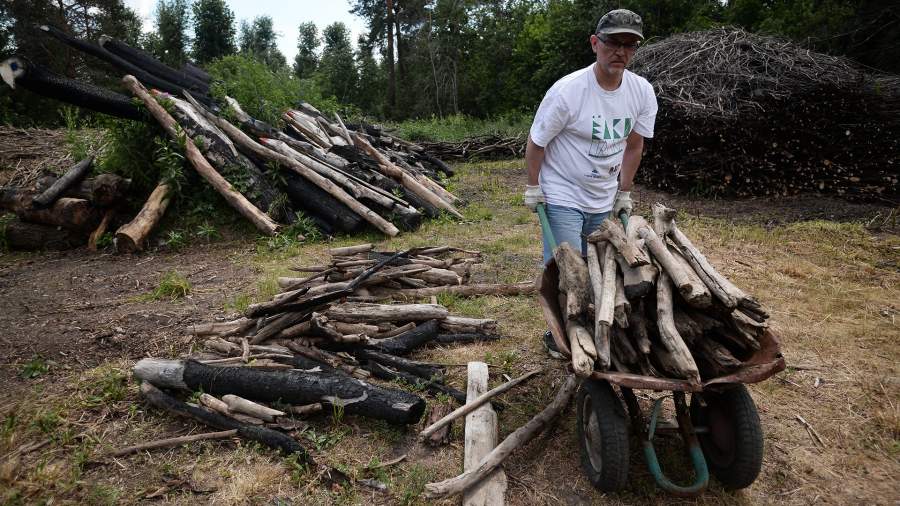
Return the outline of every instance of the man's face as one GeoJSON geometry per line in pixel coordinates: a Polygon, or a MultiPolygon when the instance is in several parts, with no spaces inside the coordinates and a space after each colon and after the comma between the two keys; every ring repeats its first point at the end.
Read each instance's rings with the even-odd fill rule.
{"type": "Polygon", "coordinates": [[[598,35],[596,34],[591,36],[590,40],[593,51],[596,55],[598,67],[603,74],[614,76],[620,76],[633,56],[640,38],[632,34],[624,34],[598,35]]]}

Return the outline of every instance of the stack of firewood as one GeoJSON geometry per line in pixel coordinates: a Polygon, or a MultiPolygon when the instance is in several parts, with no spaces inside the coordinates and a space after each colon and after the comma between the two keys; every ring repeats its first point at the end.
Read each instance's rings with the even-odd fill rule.
{"type": "Polygon", "coordinates": [[[468,160],[477,159],[486,159],[491,160],[502,159],[519,158],[524,156],[526,143],[526,134],[505,137],[498,135],[491,135],[474,137],[456,142],[439,141],[431,142],[424,141],[419,144],[434,155],[444,159],[468,160]]]}
{"type": "Polygon", "coordinates": [[[640,216],[631,216],[625,228],[618,219],[607,219],[600,228],[588,237],[587,261],[566,242],[554,252],[559,271],[559,307],[575,372],[589,377],[595,368],[655,377],[686,379],[694,383],[735,372],[760,348],[760,339],[767,330],[767,314],[755,299],[735,286],[717,271],[675,224],[675,211],[660,204],[654,204],[652,225],[640,216]]]}
{"type": "Polygon", "coordinates": [[[467,284],[469,266],[480,261],[480,253],[448,247],[428,247],[399,252],[378,252],[369,244],[332,249],[330,265],[298,269],[315,272],[305,278],[281,278],[284,291],[267,302],[250,305],[241,319],[192,326],[187,331],[203,341],[203,349],[182,360],[143,359],[135,367],[135,376],[158,387],[206,393],[197,400],[205,407],[190,406],[155,389],[146,389],[150,402],[160,406],[177,405],[182,413],[189,407],[194,417],[224,430],[246,427],[297,428],[289,414],[306,414],[321,410],[321,406],[401,424],[415,424],[424,412],[424,399],[406,391],[374,384],[371,380],[404,381],[436,394],[443,394],[465,404],[466,394],[446,384],[444,365],[412,360],[406,356],[425,345],[482,342],[499,339],[495,320],[454,316],[432,296],[440,291],[465,295],[531,293],[534,284],[496,285],[467,284]],[[368,301],[398,298],[432,297],[431,303],[379,304],[368,301]]]}
{"type": "Polygon", "coordinates": [[[6,225],[4,234],[6,243],[10,248],[23,250],[48,249],[67,249],[88,244],[89,248],[96,249],[98,240],[105,232],[117,208],[123,205],[130,181],[113,174],[101,174],[91,178],[86,178],[93,162],[93,157],[89,157],[76,164],[60,177],[49,175],[39,178],[34,188],[0,187],[0,211],[14,212],[17,217],[6,225]]]}

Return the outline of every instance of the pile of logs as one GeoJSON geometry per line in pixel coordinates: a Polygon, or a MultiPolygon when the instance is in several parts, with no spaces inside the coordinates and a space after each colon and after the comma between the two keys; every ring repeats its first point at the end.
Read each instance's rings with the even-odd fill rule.
{"type": "Polygon", "coordinates": [[[299,426],[293,415],[305,415],[325,409],[381,419],[398,424],[415,424],[422,415],[426,404],[422,398],[404,390],[376,384],[373,380],[406,382],[434,394],[442,394],[465,404],[466,394],[445,383],[444,365],[413,360],[407,356],[424,346],[493,341],[500,338],[495,320],[454,316],[434,299],[434,293],[445,292],[467,295],[502,293],[514,294],[534,292],[534,284],[500,285],[467,285],[469,267],[480,260],[480,253],[448,247],[430,247],[398,252],[378,252],[369,244],[333,249],[330,265],[297,269],[314,273],[302,279],[280,278],[284,291],[269,301],[248,306],[242,319],[191,326],[187,331],[203,341],[203,350],[181,360],[144,359],[134,367],[135,376],[157,388],[144,388],[149,403],[186,414],[222,430],[256,428],[250,437],[274,447],[285,448],[284,440],[271,435],[274,429],[295,430],[299,426]],[[204,392],[194,407],[161,392],[159,388],[204,392]],[[431,303],[379,304],[370,301],[397,298],[432,298],[431,303]]]}
{"type": "Polygon", "coordinates": [[[761,338],[767,331],[767,314],[755,299],[738,288],[718,272],[677,226],[674,219],[675,211],[660,204],[654,204],[652,224],[640,216],[632,216],[624,227],[618,219],[608,219],[588,238],[587,259],[565,242],[553,253],[559,272],[558,304],[566,339],[563,343],[570,351],[575,373],[586,378],[595,370],[608,370],[650,377],[685,379],[694,384],[737,371],[760,347],[761,338]]]}
{"type": "Polygon", "coordinates": [[[46,176],[39,179],[33,188],[0,187],[0,211],[14,212],[17,217],[5,225],[4,239],[9,248],[24,250],[49,249],[67,249],[88,244],[90,249],[96,250],[98,240],[105,232],[116,210],[124,204],[130,181],[114,174],[101,174],[90,178],[86,177],[93,165],[93,157],[89,157],[72,166],[62,177],[46,176]]]}
{"type": "MultiPolygon", "coordinates": [[[[283,114],[283,130],[248,116],[237,101],[226,97],[224,104],[217,104],[208,96],[209,78],[194,67],[178,71],[168,67],[149,55],[106,36],[98,44],[74,38],[52,27],[44,26],[40,30],[73,48],[108,62],[125,74],[123,84],[144,106],[135,106],[128,96],[53,74],[20,55],[0,63],[1,74],[10,86],[20,86],[37,93],[122,118],[158,122],[170,137],[183,145],[190,165],[240,214],[248,219],[262,234],[273,235],[298,219],[297,211],[302,211],[326,235],[357,232],[368,227],[390,236],[418,227],[423,218],[446,213],[461,220],[460,200],[436,181],[452,173],[448,166],[419,146],[393,137],[372,126],[358,125],[351,131],[336,114],[331,120],[309,104],[301,103],[283,114]],[[240,125],[234,125],[219,112],[222,105],[240,125]],[[148,92],[144,83],[155,88],[148,92]],[[281,169],[275,175],[271,167],[281,169]]],[[[161,179],[136,218],[116,233],[116,248],[123,253],[143,249],[152,230],[164,214],[174,191],[168,182],[161,179]]]]}

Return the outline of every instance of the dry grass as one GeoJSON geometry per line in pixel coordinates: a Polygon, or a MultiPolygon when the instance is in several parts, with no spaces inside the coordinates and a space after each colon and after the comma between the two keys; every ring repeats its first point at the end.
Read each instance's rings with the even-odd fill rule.
{"type": "MultiPolygon", "coordinates": [[[[896,235],[875,236],[856,223],[804,222],[771,228],[687,215],[678,217],[682,227],[731,280],[758,296],[773,313],[774,326],[781,335],[789,369],[780,376],[752,387],[766,432],[766,456],[762,477],[746,491],[730,494],[714,484],[701,498],[677,502],[695,504],[741,504],[774,503],[895,504],[900,498],[895,486],[900,473],[900,375],[897,370],[900,342],[900,240],[896,235]],[[796,418],[799,413],[826,441],[819,446],[796,418]]],[[[130,362],[111,362],[86,372],[35,378],[30,391],[20,399],[6,401],[0,433],[0,503],[30,504],[52,499],[54,503],[124,504],[146,502],[153,496],[175,504],[424,504],[419,495],[425,482],[455,476],[462,468],[461,427],[455,427],[452,445],[435,450],[415,444],[415,428],[400,428],[362,418],[323,416],[312,420],[303,435],[318,460],[341,469],[354,478],[376,478],[388,484],[389,493],[363,487],[330,488],[316,481],[315,474],[261,447],[236,440],[207,442],[95,464],[107,450],[148,440],[207,430],[146,408],[132,383],[124,381],[130,362]],[[387,468],[377,465],[404,454],[407,460],[387,468]],[[32,444],[46,440],[46,446],[24,453],[32,444]]],[[[487,264],[475,275],[484,282],[531,279],[539,272],[540,244],[536,221],[520,204],[521,162],[462,166],[456,191],[470,201],[466,223],[436,220],[417,232],[379,243],[380,247],[394,250],[415,245],[446,243],[484,251],[487,264]]],[[[500,372],[515,376],[534,367],[550,367],[549,372],[504,398],[500,421],[502,438],[539,411],[551,399],[563,376],[556,363],[548,364],[538,339],[544,325],[534,300],[524,297],[442,298],[442,302],[461,314],[496,317],[507,339],[492,343],[427,350],[416,358],[455,364],[484,359],[492,365],[492,385],[501,382],[500,372]]],[[[557,425],[506,462],[509,504],[672,504],[673,498],[656,490],[636,451],[632,455],[630,488],[622,494],[607,497],[594,490],[580,472],[572,408],[557,425]]],[[[245,284],[254,300],[268,296],[275,276],[288,274],[287,265],[321,263],[327,248],[380,238],[353,237],[283,252],[223,251],[223,262],[254,263],[259,273],[245,284]]],[[[664,464],[676,468],[685,462],[674,442],[661,444],[664,464]]],[[[450,367],[451,384],[464,388],[464,367],[450,367]]],[[[172,342],[171,351],[186,352],[189,343],[172,342]]],[[[222,307],[241,294],[223,293],[222,307]]]]}

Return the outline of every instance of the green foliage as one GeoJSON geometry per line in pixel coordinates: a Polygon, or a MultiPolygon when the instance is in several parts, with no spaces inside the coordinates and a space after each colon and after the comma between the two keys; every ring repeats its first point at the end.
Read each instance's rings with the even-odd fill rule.
{"type": "Polygon", "coordinates": [[[66,106],[60,109],[60,113],[65,123],[66,129],[65,140],[71,157],[76,160],[82,160],[88,156],[93,151],[90,140],[81,129],[83,127],[83,123],[79,116],[78,108],[66,106]]]}
{"type": "Polygon", "coordinates": [[[298,28],[299,33],[297,47],[298,51],[294,61],[293,68],[294,74],[299,78],[307,78],[311,76],[316,69],[318,64],[318,57],[316,52],[321,42],[318,34],[318,30],[315,24],[311,22],[302,22],[298,28]]]}
{"type": "Polygon", "coordinates": [[[49,365],[45,358],[39,355],[35,355],[27,362],[23,366],[20,375],[23,379],[32,379],[37,378],[49,371],[49,365]]]}
{"type": "Polygon", "coordinates": [[[190,282],[183,276],[176,271],[170,271],[163,276],[159,284],[154,290],[142,297],[143,300],[167,300],[174,301],[178,299],[186,297],[190,293],[191,287],[190,282]]]}
{"type": "Polygon", "coordinates": [[[240,49],[241,53],[263,63],[274,71],[284,71],[286,66],[286,59],[277,48],[277,39],[278,35],[274,30],[273,21],[270,16],[257,16],[250,22],[242,21],[240,27],[240,49]]]}
{"type": "Polygon", "coordinates": [[[522,136],[528,131],[532,118],[528,115],[521,113],[509,113],[490,119],[481,119],[461,114],[439,118],[435,116],[425,119],[418,119],[408,120],[398,123],[388,123],[389,127],[395,129],[402,138],[418,141],[460,141],[471,137],[495,135],[506,137],[511,136],[522,136]]]}
{"type": "Polygon", "coordinates": [[[244,313],[249,306],[251,302],[251,297],[247,294],[237,294],[228,301],[226,301],[224,309],[229,312],[244,313]]]}
{"type": "Polygon", "coordinates": [[[221,235],[216,227],[212,225],[207,221],[205,221],[198,226],[195,232],[195,235],[206,243],[210,243],[212,241],[221,237],[221,235]]]}
{"type": "Polygon", "coordinates": [[[154,39],[154,47],[149,48],[154,55],[164,63],[178,69],[187,59],[188,48],[190,43],[187,33],[189,18],[187,0],[159,0],[155,13],[155,21],[158,38],[154,39]]]}
{"type": "Polygon", "coordinates": [[[323,33],[324,46],[317,72],[323,95],[336,97],[339,102],[352,102],[355,98],[358,76],[349,35],[349,31],[345,24],[340,22],[336,22],[326,27],[323,33]]]}
{"type": "Polygon", "coordinates": [[[160,140],[156,139],[163,134],[156,124],[120,119],[106,119],[101,121],[101,125],[105,128],[104,133],[105,145],[95,164],[100,172],[114,173],[132,180],[132,190],[135,195],[148,195],[158,183],[159,179],[158,168],[154,162],[160,140]]]}
{"type": "Polygon", "coordinates": [[[216,81],[211,87],[211,93],[220,99],[227,95],[237,100],[248,114],[255,118],[277,126],[282,125],[281,114],[302,98],[303,93],[301,81],[296,79],[286,70],[273,71],[264,64],[245,55],[231,55],[213,62],[207,69],[216,81]]]}
{"type": "Polygon", "coordinates": [[[182,231],[178,230],[169,230],[162,242],[164,246],[174,251],[180,250],[182,248],[187,244],[187,240],[185,235],[182,231]]]}
{"type": "Polygon", "coordinates": [[[193,55],[198,64],[205,64],[218,58],[235,53],[237,49],[235,38],[236,32],[234,23],[235,19],[234,14],[224,0],[196,0],[192,7],[193,19],[193,29],[195,36],[193,47],[193,55]]]}
{"type": "Polygon", "coordinates": [[[120,401],[124,399],[127,393],[127,377],[126,373],[119,369],[114,368],[110,366],[105,366],[93,371],[90,377],[80,385],[80,389],[84,392],[84,407],[90,408],[109,405],[111,403],[120,401]]]}

